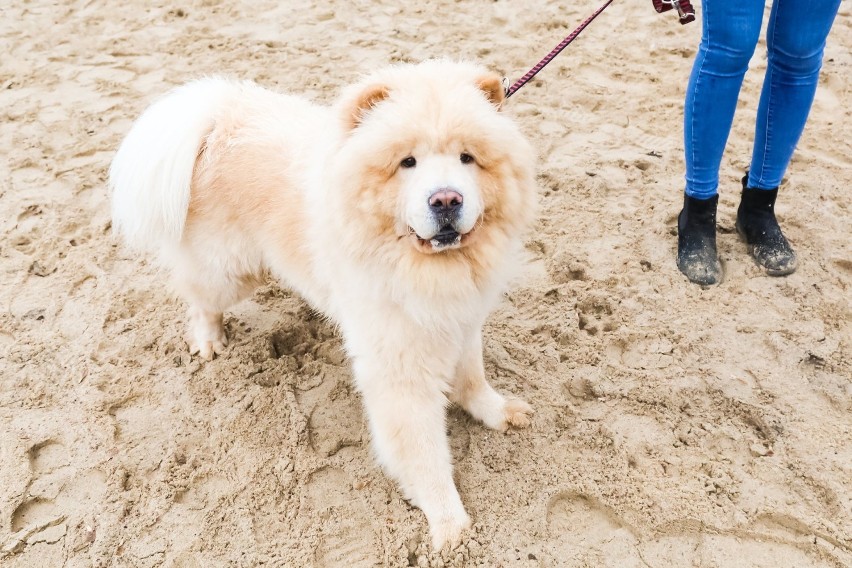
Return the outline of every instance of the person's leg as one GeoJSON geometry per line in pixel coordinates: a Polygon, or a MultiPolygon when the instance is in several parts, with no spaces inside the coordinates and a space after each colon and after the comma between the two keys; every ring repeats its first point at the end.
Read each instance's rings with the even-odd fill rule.
{"type": "Polygon", "coordinates": [[[708,199],[717,194],[720,164],[732,123],[742,82],[758,40],[764,12],[764,0],[746,0],[735,2],[723,0],[706,0],[702,5],[702,36],[687,88],[684,111],[684,136],[686,167],[686,194],[697,199],[708,199]]]}
{"type": "Polygon", "coordinates": [[[758,40],[764,8],[764,0],[746,0],[739,2],[729,2],[721,0],[706,0],[702,5],[702,37],[687,89],[684,112],[684,132],[686,175],[684,206],[678,218],[678,267],[691,281],[701,284],[716,284],[722,276],[716,252],[715,225],[719,167],[730,130],[743,78],[758,40]]]}
{"type": "Polygon", "coordinates": [[[767,31],[768,65],[757,115],[754,149],[748,179],[748,188],[773,189],[779,186],[806,123],[816,90],[827,37],[839,8],[840,0],[774,0],[767,31]]]}
{"type": "Polygon", "coordinates": [[[805,125],[815,94],[826,40],[839,7],[840,0],[774,0],[767,31],[768,65],[757,115],[755,141],[750,170],[743,182],[743,193],[737,216],[737,229],[744,236],[755,259],[771,275],[785,275],[793,272],[797,266],[796,255],[781,231],[774,214],[774,207],[777,191],[805,125]]]}

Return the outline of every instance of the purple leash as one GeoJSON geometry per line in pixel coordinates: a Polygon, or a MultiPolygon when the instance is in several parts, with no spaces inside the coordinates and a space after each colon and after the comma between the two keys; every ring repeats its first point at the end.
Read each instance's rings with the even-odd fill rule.
{"type": "Polygon", "coordinates": [[[561,42],[546,56],[510,87],[506,89],[505,96],[507,99],[528,82],[549,63],[566,47],[606,8],[611,4],[613,0],[608,0],[561,42]]]}

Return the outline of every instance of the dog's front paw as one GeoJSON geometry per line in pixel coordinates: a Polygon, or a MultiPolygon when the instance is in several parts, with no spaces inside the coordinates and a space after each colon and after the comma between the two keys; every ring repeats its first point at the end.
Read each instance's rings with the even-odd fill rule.
{"type": "Polygon", "coordinates": [[[510,426],[517,428],[527,428],[530,424],[531,416],[534,412],[531,406],[521,399],[513,398],[506,400],[504,405],[505,429],[510,426]]]}
{"type": "Polygon", "coordinates": [[[429,524],[432,541],[433,549],[437,551],[446,546],[453,550],[461,541],[463,531],[470,528],[471,521],[468,515],[464,512],[463,516],[447,518],[429,524]]]}
{"type": "Polygon", "coordinates": [[[533,413],[532,407],[523,400],[515,398],[506,399],[500,395],[495,402],[489,406],[486,411],[479,416],[485,425],[495,430],[502,432],[508,431],[509,427],[522,428],[527,428],[530,424],[530,418],[533,413]]]}
{"type": "Polygon", "coordinates": [[[227,345],[227,338],[223,336],[221,339],[211,340],[205,339],[201,340],[197,340],[193,338],[187,337],[187,341],[191,355],[198,355],[203,359],[208,361],[213,359],[214,356],[222,353],[227,345]]]}

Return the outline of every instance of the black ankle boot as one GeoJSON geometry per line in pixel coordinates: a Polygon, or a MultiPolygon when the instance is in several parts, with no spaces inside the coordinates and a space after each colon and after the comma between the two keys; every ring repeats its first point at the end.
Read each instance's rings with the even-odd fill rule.
{"type": "Polygon", "coordinates": [[[722,271],[717,255],[716,242],[716,213],[718,201],[718,195],[706,200],[701,200],[685,195],[683,208],[678,217],[678,249],[677,264],[679,269],[691,282],[703,285],[710,285],[718,283],[721,279],[722,271]]]}
{"type": "Polygon", "coordinates": [[[748,174],[742,180],[743,187],[741,201],[738,208],[736,226],[738,232],[747,242],[750,253],[758,264],[763,267],[769,276],[781,276],[790,274],[798,268],[796,254],[783,234],[775,217],[774,208],[778,189],[766,190],[747,187],[748,174]]]}

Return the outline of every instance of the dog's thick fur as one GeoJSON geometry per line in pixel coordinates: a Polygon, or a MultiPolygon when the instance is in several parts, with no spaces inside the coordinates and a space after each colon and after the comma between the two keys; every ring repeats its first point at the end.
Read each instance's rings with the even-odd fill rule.
{"type": "Polygon", "coordinates": [[[472,64],[431,61],[382,70],[344,92],[334,107],[322,107],[297,97],[273,93],[249,82],[203,79],[176,89],[150,107],[131,128],[110,169],[114,227],[132,245],[156,252],[189,305],[187,340],[191,351],[208,359],[225,348],[227,340],[222,324],[222,312],[251,293],[267,269],[339,326],[368,415],[375,451],[381,464],[428,519],[435,547],[456,542],[470,522],[454,484],[444,416],[448,402],[457,403],[486,425],[497,430],[528,425],[531,408],[521,400],[504,398],[485,381],[480,330],[518,263],[522,239],[534,215],[535,193],[532,150],[514,123],[499,110],[504,101],[499,78],[472,64]],[[448,237],[441,240],[431,195],[449,188],[465,199],[448,237]]]}

